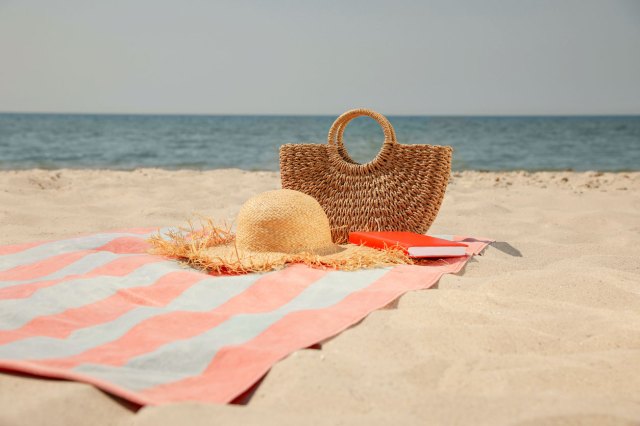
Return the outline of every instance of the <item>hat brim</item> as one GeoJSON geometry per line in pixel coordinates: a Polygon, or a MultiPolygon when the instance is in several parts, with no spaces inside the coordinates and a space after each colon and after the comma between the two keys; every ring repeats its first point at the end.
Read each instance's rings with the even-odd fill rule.
{"type": "Polygon", "coordinates": [[[396,250],[379,250],[363,246],[348,244],[350,245],[336,246],[336,251],[329,254],[322,254],[311,252],[294,253],[296,254],[277,252],[257,252],[245,250],[238,250],[232,243],[221,246],[211,247],[198,253],[192,253],[190,259],[205,267],[209,271],[239,273],[250,272],[263,272],[282,268],[289,264],[301,263],[313,267],[329,268],[343,270],[353,270],[410,263],[404,254],[396,250]]]}
{"type": "Polygon", "coordinates": [[[290,253],[276,252],[260,252],[238,249],[231,233],[216,227],[210,222],[202,230],[186,232],[177,231],[169,232],[165,236],[158,234],[149,239],[153,253],[177,259],[195,268],[214,274],[237,274],[253,272],[265,272],[284,268],[287,264],[304,264],[311,267],[344,270],[352,270],[381,267],[413,263],[409,257],[401,251],[394,249],[379,250],[359,245],[334,245],[315,252],[290,253]]]}

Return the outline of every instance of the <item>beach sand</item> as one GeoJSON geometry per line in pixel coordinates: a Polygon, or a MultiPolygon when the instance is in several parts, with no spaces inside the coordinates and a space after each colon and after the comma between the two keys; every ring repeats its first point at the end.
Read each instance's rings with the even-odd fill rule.
{"type": "MultiPolygon", "coordinates": [[[[323,344],[322,350],[302,350],[275,365],[246,406],[183,404],[144,408],[136,412],[130,405],[89,385],[10,374],[0,374],[0,425],[109,424],[119,425],[292,424],[639,424],[640,413],[640,173],[511,172],[507,173],[461,172],[454,175],[440,213],[429,233],[467,235],[494,238],[498,242],[468,264],[461,274],[444,276],[437,289],[408,293],[392,308],[374,312],[364,321],[323,344]]],[[[192,213],[232,220],[244,200],[256,193],[280,186],[277,173],[233,170],[197,171],[138,170],[133,172],[57,170],[0,171],[0,244],[27,242],[128,227],[182,225],[192,213]]]]}

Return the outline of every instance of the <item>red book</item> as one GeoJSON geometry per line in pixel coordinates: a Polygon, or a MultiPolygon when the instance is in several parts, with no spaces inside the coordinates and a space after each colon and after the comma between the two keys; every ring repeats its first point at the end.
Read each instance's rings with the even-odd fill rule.
{"type": "Polygon", "coordinates": [[[397,247],[401,249],[410,257],[422,258],[425,257],[449,257],[462,256],[466,254],[466,244],[415,233],[411,232],[391,231],[383,232],[353,232],[349,233],[349,242],[358,245],[364,245],[374,248],[381,249],[397,247]]]}

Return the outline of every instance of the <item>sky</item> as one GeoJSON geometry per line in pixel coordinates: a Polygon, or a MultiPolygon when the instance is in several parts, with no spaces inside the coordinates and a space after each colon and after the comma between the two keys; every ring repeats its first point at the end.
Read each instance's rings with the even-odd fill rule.
{"type": "Polygon", "coordinates": [[[640,114],[640,0],[624,0],[382,1],[330,0],[266,1],[158,0],[0,0],[0,112],[154,113],[165,114],[335,114],[357,107],[368,107],[390,115],[522,115],[640,114]]]}

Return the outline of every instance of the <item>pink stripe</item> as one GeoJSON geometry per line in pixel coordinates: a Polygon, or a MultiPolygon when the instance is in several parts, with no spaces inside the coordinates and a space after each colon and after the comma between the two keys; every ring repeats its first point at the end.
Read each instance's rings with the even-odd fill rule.
{"type": "Polygon", "coordinates": [[[32,336],[45,336],[57,338],[65,338],[74,331],[80,329],[114,320],[127,312],[140,306],[164,306],[194,284],[208,276],[203,274],[189,271],[170,272],[151,285],[118,290],[115,294],[97,302],[75,308],[56,314],[38,317],[16,330],[0,331],[0,345],[32,336]]]}
{"type": "Polygon", "coordinates": [[[151,400],[153,404],[184,401],[196,401],[214,403],[228,403],[243,392],[267,372],[272,365],[292,352],[307,347],[336,334],[360,320],[374,310],[385,306],[407,291],[428,288],[434,285],[444,273],[460,271],[468,258],[458,258],[456,262],[446,264],[436,269],[405,265],[396,267],[365,289],[352,294],[334,306],[319,310],[308,310],[290,314],[266,330],[253,340],[242,345],[226,347],[220,350],[205,372],[201,375],[147,389],[141,393],[145,399],[151,400]]]}
{"type": "Polygon", "coordinates": [[[6,255],[15,253],[29,249],[45,243],[46,242],[33,242],[31,243],[25,243],[16,245],[12,245],[0,246],[0,255],[6,255]]]}
{"type": "Polygon", "coordinates": [[[53,280],[31,282],[12,286],[0,289],[0,299],[17,299],[29,297],[38,290],[65,282],[78,279],[87,279],[102,276],[124,276],[147,264],[163,261],[162,258],[146,255],[137,255],[137,256],[118,258],[85,274],[76,274],[53,280]]]}
{"type": "Polygon", "coordinates": [[[143,238],[126,236],[128,237],[119,237],[97,248],[93,249],[93,251],[107,251],[119,254],[125,254],[146,253],[150,247],[149,243],[143,238]]]}
{"type": "Polygon", "coordinates": [[[14,281],[29,280],[48,275],[59,270],[72,263],[77,261],[91,252],[85,250],[58,255],[30,264],[22,265],[0,272],[0,281],[14,281]]]}
{"type": "Polygon", "coordinates": [[[41,361],[45,365],[70,368],[83,363],[96,363],[108,365],[123,365],[133,357],[151,352],[167,343],[196,336],[209,330],[237,314],[266,312],[276,309],[294,298],[303,290],[326,274],[328,271],[297,266],[293,266],[273,274],[265,275],[244,291],[218,307],[208,312],[193,312],[179,311],[158,315],[136,325],[124,335],[118,339],[75,356],[60,359],[41,361]]]}
{"type": "Polygon", "coordinates": [[[89,254],[101,251],[107,251],[119,254],[128,254],[145,253],[148,248],[148,243],[143,238],[129,237],[118,237],[102,246],[89,250],[84,250],[57,255],[31,264],[22,265],[0,272],[0,281],[12,281],[31,280],[51,274],[63,268],[68,266],[89,254]]]}
{"type": "Polygon", "coordinates": [[[462,236],[454,236],[455,241],[463,242],[469,246],[466,251],[468,255],[477,255],[481,253],[488,245],[494,241],[494,240],[486,238],[480,238],[478,237],[474,238],[462,236]]]}

